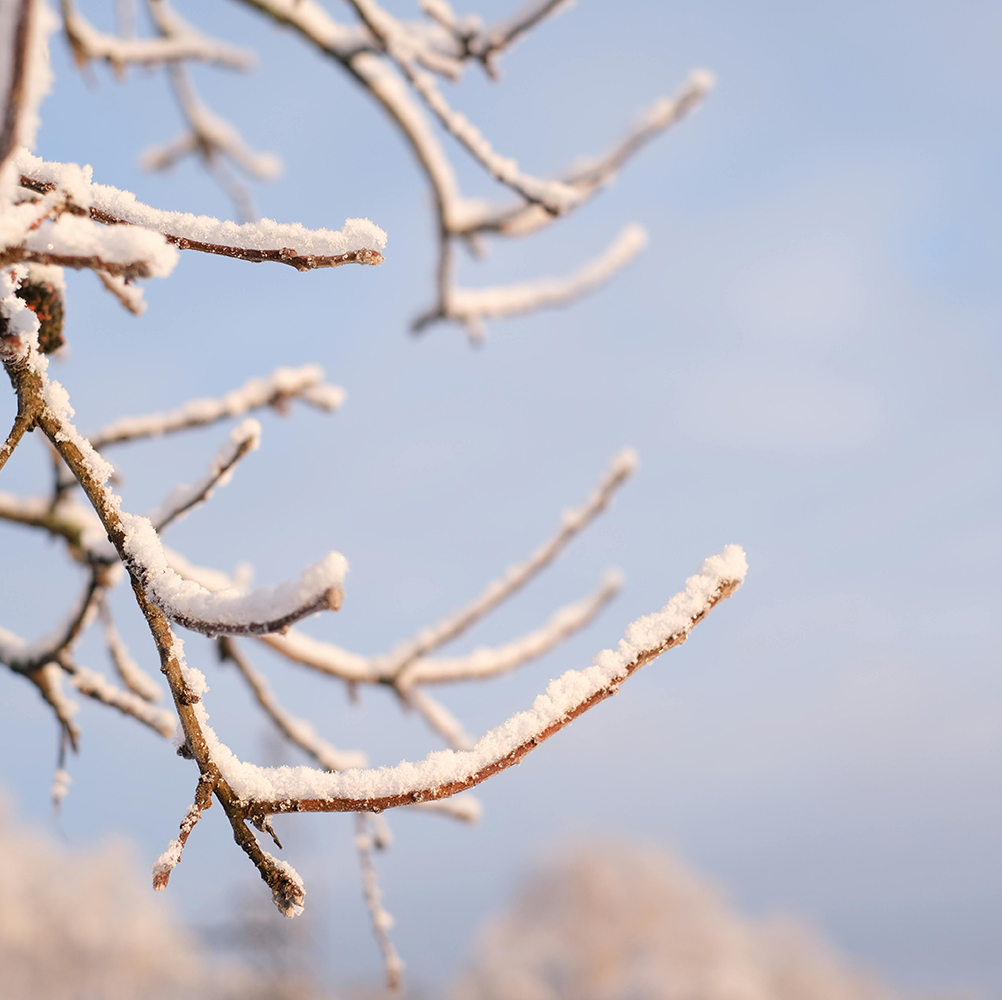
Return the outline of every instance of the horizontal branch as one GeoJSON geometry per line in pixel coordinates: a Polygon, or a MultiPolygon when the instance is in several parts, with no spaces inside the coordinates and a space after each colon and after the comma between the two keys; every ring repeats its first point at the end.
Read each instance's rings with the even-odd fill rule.
{"type": "Polygon", "coordinates": [[[174,410],[137,417],[120,418],[89,436],[92,446],[100,450],[112,444],[143,438],[160,436],[182,430],[198,427],[224,419],[238,416],[268,406],[281,411],[290,400],[300,399],[326,411],[334,411],[343,404],[344,390],[323,383],[323,369],[317,365],[307,365],[296,369],[281,367],[267,377],[253,379],[222,397],[193,400],[174,410]]]}
{"type": "Polygon", "coordinates": [[[332,774],[305,768],[267,769],[243,763],[206,728],[205,733],[214,760],[239,798],[246,817],[295,812],[378,811],[407,804],[445,798],[472,787],[510,767],[581,714],[617,692],[622,682],[644,665],[682,642],[715,605],[736,591],[748,569],[741,547],[730,545],[719,554],[706,560],[686,585],[662,610],[630,624],[617,650],[604,650],[585,671],[569,671],[550,684],[529,711],[520,713],[484,736],[471,751],[437,751],[418,763],[405,762],[397,766],[332,774]]]}
{"type": "Polygon", "coordinates": [[[44,161],[21,149],[16,158],[23,187],[35,192],[61,191],[65,196],[68,211],[85,212],[91,219],[108,226],[107,232],[130,227],[160,234],[168,243],[180,249],[191,249],[253,262],[279,262],[304,270],[334,267],[349,263],[380,264],[383,258],[380,252],[386,243],[386,233],[367,219],[348,219],[341,230],[311,230],[298,223],[282,224],[266,219],[257,222],[240,224],[192,214],[159,210],[139,202],[131,192],[93,182],[91,169],[69,164],[44,161]]]}
{"type": "MultiPolygon", "coordinates": [[[[252,68],[256,61],[253,53],[210,38],[195,29],[172,11],[164,14],[173,18],[176,30],[161,38],[125,38],[102,33],[77,11],[70,0],[62,0],[63,26],[78,65],[83,65],[90,60],[105,61],[119,71],[130,64],[151,67],[178,61],[196,61],[207,62],[233,69],[246,70],[252,68]]],[[[163,0],[157,0],[155,7],[165,6],[163,0]]]]}
{"type": "Polygon", "coordinates": [[[569,275],[559,278],[547,278],[512,285],[478,289],[452,288],[444,303],[437,309],[417,319],[412,327],[416,333],[437,320],[452,319],[466,323],[473,339],[482,339],[481,321],[488,318],[499,318],[567,304],[598,288],[624,267],[646,246],[647,236],[643,227],[634,224],[626,227],[600,256],[569,275]]]}

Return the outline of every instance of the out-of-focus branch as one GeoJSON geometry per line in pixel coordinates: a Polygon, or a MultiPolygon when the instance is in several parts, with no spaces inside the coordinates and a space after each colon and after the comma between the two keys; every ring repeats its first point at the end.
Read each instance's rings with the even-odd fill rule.
{"type": "Polygon", "coordinates": [[[508,672],[550,651],[571,635],[591,622],[621,588],[621,575],[611,570],[598,589],[590,596],[559,609],[542,627],[496,648],[479,648],[465,656],[450,658],[421,657],[408,666],[405,677],[409,685],[435,684],[474,679],[484,679],[508,672]]]}
{"type": "Polygon", "coordinates": [[[475,743],[469,736],[458,719],[440,702],[427,693],[423,688],[415,685],[395,685],[401,698],[407,706],[419,712],[431,729],[440,736],[449,747],[455,750],[471,750],[475,743]]]}
{"type": "Polygon", "coordinates": [[[401,679],[412,663],[462,633],[531,580],[559,554],[566,545],[606,508],[613,494],[636,468],[636,454],[627,449],[615,457],[607,474],[582,508],[565,513],[560,527],[553,537],[539,547],[523,562],[510,567],[502,576],[489,584],[477,599],[447,616],[434,625],[425,629],[390,653],[382,665],[385,675],[401,679]]]}
{"type": "Polygon", "coordinates": [[[355,821],[356,825],[355,844],[363,879],[363,895],[368,908],[375,938],[382,954],[386,971],[386,984],[391,991],[399,988],[403,964],[388,934],[394,921],[382,904],[382,894],[372,857],[373,835],[371,830],[373,816],[364,812],[358,812],[355,821]]]}
{"type": "Polygon", "coordinates": [[[172,411],[144,416],[120,418],[89,436],[92,446],[100,450],[112,444],[168,434],[205,425],[267,407],[283,412],[291,401],[298,399],[330,412],[339,408],[344,399],[344,390],[325,384],[323,369],[317,365],[307,365],[296,369],[280,368],[267,377],[253,379],[222,397],[193,400],[172,411]]]}
{"type": "Polygon", "coordinates": [[[323,768],[330,771],[339,771],[354,767],[365,767],[367,760],[365,754],[358,751],[341,751],[318,736],[310,723],[292,716],[281,707],[263,676],[253,667],[236,642],[227,637],[222,637],[217,641],[220,661],[232,663],[244,679],[258,704],[286,738],[308,754],[323,768]]]}
{"type": "Polygon", "coordinates": [[[5,37],[2,41],[3,48],[0,52],[0,66],[4,71],[0,78],[7,86],[4,95],[4,111],[0,135],[0,182],[3,181],[8,161],[20,144],[21,119],[24,113],[30,59],[28,51],[36,0],[19,0],[18,4],[9,3],[4,13],[5,37]]]}
{"type": "Polygon", "coordinates": [[[207,473],[194,486],[178,486],[156,510],[147,515],[157,533],[162,533],[166,528],[209,500],[216,488],[229,482],[236,464],[251,451],[259,447],[261,431],[260,423],[252,418],[244,421],[233,430],[213,460],[207,473]]]}
{"type": "Polygon", "coordinates": [[[161,699],[160,689],[154,680],[142,670],[130,654],[128,649],[115,628],[107,601],[103,601],[99,612],[104,628],[104,639],[110,657],[118,675],[129,690],[147,702],[155,702],[161,699]]]}
{"type": "Polygon", "coordinates": [[[76,665],[69,657],[63,656],[59,664],[69,673],[72,686],[82,694],[132,717],[146,725],[163,737],[170,737],[175,730],[176,722],[173,713],[153,705],[133,692],[120,689],[110,682],[102,675],[90,669],[76,665]]]}
{"type": "Polygon", "coordinates": [[[453,320],[464,323],[472,340],[479,342],[484,338],[483,321],[488,318],[499,318],[567,304],[596,289],[629,263],[647,244],[647,234],[641,225],[630,225],[624,229],[602,255],[566,277],[556,278],[551,277],[512,285],[478,289],[465,289],[453,287],[435,309],[417,318],[412,327],[417,333],[436,321],[453,320]]]}
{"type": "Polygon", "coordinates": [[[169,20],[173,30],[157,38],[130,38],[105,34],[99,31],[77,11],[72,0],[60,0],[64,30],[78,65],[83,67],[91,60],[107,62],[120,75],[129,64],[150,67],[184,61],[208,62],[233,69],[246,70],[252,68],[256,60],[253,53],[208,37],[183,20],[161,0],[155,0],[153,8],[164,7],[161,17],[169,20]]]}

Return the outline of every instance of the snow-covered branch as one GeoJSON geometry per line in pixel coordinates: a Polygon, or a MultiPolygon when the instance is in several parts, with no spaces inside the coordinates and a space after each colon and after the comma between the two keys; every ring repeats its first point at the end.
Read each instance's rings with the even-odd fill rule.
{"type": "MultiPolygon", "coordinates": [[[[97,254],[90,244],[115,255],[108,267],[98,262],[87,263],[74,245],[67,249],[57,248],[49,253],[81,258],[81,263],[68,263],[63,266],[88,267],[113,274],[140,273],[136,262],[128,272],[118,260],[133,241],[147,240],[142,246],[154,257],[146,266],[146,273],[161,276],[172,268],[176,258],[173,248],[188,249],[254,262],[280,262],[302,270],[336,267],[349,263],[380,264],[387,234],[367,219],[348,219],[341,230],[310,230],[300,224],[281,224],[268,219],[242,224],[187,213],[163,211],[139,202],[131,192],[92,182],[92,168],[71,164],[46,162],[21,149],[15,159],[23,190],[42,195],[41,208],[31,200],[18,205],[33,256],[15,258],[38,260],[42,263],[54,263],[34,247],[42,241],[31,228],[36,223],[31,211],[48,213],[50,203],[62,205],[67,214],[54,221],[48,220],[43,225],[69,224],[68,237],[89,238],[88,253],[97,254]],[[93,229],[82,215],[101,225],[93,229]]],[[[5,239],[0,242],[11,248],[2,253],[13,254],[15,245],[5,239]]]]}
{"type": "Polygon", "coordinates": [[[626,227],[600,256],[569,275],[559,278],[546,278],[512,285],[478,289],[451,288],[446,299],[433,311],[417,319],[414,324],[414,331],[420,331],[435,321],[450,319],[464,322],[471,338],[476,341],[484,339],[483,319],[498,318],[567,304],[599,287],[630,262],[647,244],[647,235],[643,227],[634,224],[626,227]]]}
{"type": "Polygon", "coordinates": [[[158,20],[171,25],[172,30],[156,38],[125,38],[100,32],[77,10],[72,0],[61,0],[63,27],[78,65],[83,66],[91,60],[108,62],[119,74],[129,65],[149,67],[184,61],[207,62],[233,69],[244,70],[252,68],[256,61],[253,53],[211,38],[196,29],[168,7],[166,0],[154,0],[151,9],[157,12],[158,20]]]}
{"type": "Polygon", "coordinates": [[[233,430],[211,463],[208,472],[194,485],[177,486],[158,508],[146,516],[159,534],[166,528],[209,500],[217,487],[228,484],[237,463],[251,451],[259,447],[262,426],[257,421],[251,418],[244,421],[233,430]]]}
{"type": "Polygon", "coordinates": [[[246,682],[258,704],[285,737],[313,758],[324,770],[339,771],[366,765],[366,755],[358,751],[344,751],[336,748],[318,736],[310,723],[292,716],[279,704],[265,678],[251,665],[250,661],[234,641],[224,637],[219,639],[219,653],[221,661],[232,663],[246,682]]]}
{"type": "Polygon", "coordinates": [[[278,368],[270,376],[251,379],[242,386],[219,398],[193,400],[172,411],[144,416],[120,418],[89,436],[92,446],[100,450],[112,444],[144,438],[160,436],[234,417],[265,407],[283,411],[291,400],[298,399],[331,413],[342,405],[345,397],[343,389],[325,383],[323,369],[317,365],[307,365],[296,369],[278,368]]]}
{"type": "Polygon", "coordinates": [[[570,670],[551,683],[530,710],[517,714],[481,738],[471,751],[444,750],[430,755],[422,761],[372,770],[355,770],[334,774],[306,768],[262,768],[241,761],[205,727],[212,755],[249,816],[294,812],[377,811],[416,802],[445,798],[470,788],[517,763],[537,746],[596,704],[617,693],[621,684],[639,668],[687,639],[690,632],[719,602],[732,594],[743,581],[748,567],[741,547],[731,544],[706,561],[664,608],[629,625],[616,650],[605,650],[583,671],[570,670]]]}
{"type": "Polygon", "coordinates": [[[356,815],[355,845],[359,860],[363,883],[363,895],[369,912],[374,934],[384,960],[387,987],[392,991],[399,987],[403,964],[389,935],[389,931],[393,925],[393,918],[382,905],[382,895],[372,856],[374,837],[372,830],[373,817],[367,813],[361,812],[356,815]]]}
{"type": "Polygon", "coordinates": [[[444,679],[483,676],[513,668],[544,652],[577,628],[583,627],[612,594],[619,581],[609,578],[596,597],[558,612],[544,628],[496,650],[479,650],[470,657],[443,661],[426,659],[427,654],[464,632],[527,583],[562,551],[564,547],[607,507],[612,496],[636,467],[636,455],[627,449],[616,456],[593,494],[581,508],[565,513],[558,531],[522,562],[509,568],[503,576],[491,582],[473,602],[455,611],[382,656],[365,657],[294,630],[260,637],[261,641],[294,662],[353,683],[394,683],[405,685],[435,680],[442,673],[444,679]]]}

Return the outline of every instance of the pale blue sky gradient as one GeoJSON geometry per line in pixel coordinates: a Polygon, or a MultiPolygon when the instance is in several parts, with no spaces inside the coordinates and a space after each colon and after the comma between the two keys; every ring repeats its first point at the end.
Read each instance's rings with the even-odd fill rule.
{"type": "MultiPolygon", "coordinates": [[[[1002,995],[998,929],[1002,920],[1002,680],[999,669],[1000,169],[1002,165],[1002,12],[990,3],[587,2],[540,29],[507,58],[499,87],[469,76],[454,101],[530,171],[546,173],[611,141],[636,110],[702,64],[720,80],[706,108],[644,152],[596,202],[537,238],[496,247],[487,263],[462,265],[470,286],[572,268],[634,219],[648,226],[652,245],[630,269],[584,303],[490,327],[487,346],[473,351],[453,328],[411,339],[406,324],[431,298],[432,230],[427,193],[399,138],[339,71],[235,3],[178,4],[205,28],[260,49],[261,69],[249,78],[197,71],[205,98],[256,146],[283,154],[284,178],[257,191],[262,215],[319,226],[366,214],[390,233],[383,267],[314,273],[186,255],[169,281],[148,283],[146,317],[128,317],[88,274],[70,276],[69,361],[54,368],[73,396],[81,428],[232,388],[279,365],[320,361],[350,399],[333,419],[302,408],[288,420],[265,414],[263,449],[245,462],[230,486],[173,532],[172,543],[196,561],[225,568],[250,559],[261,583],[283,580],[334,547],[352,562],[343,611],[305,627],[360,652],[378,652],[464,600],[550,533],[563,507],[579,503],[616,449],[636,446],[642,468],[602,520],[553,568],[457,649],[518,634],[590,588],[608,564],[626,571],[626,591],[583,636],[509,679],[443,694],[476,734],[528,704],[550,677],[616,642],[625,623],[664,604],[705,556],[731,541],[745,545],[751,568],[746,587],[675,650],[519,767],[482,788],[487,817],[475,831],[422,815],[396,818],[397,843],[379,863],[397,942],[416,981],[445,981],[526,861],[565,835],[622,831],[670,845],[726,887],[747,912],[802,912],[860,960],[902,988],[971,987],[1002,995]]],[[[94,163],[96,177],[162,207],[229,215],[227,200],[192,164],[164,177],[136,168],[139,151],[180,128],[162,79],[135,71],[123,86],[98,67],[87,86],[56,42],[57,90],[43,108],[42,156],[94,163]]],[[[151,861],[171,837],[192,793],[194,769],[127,720],[84,706],[84,743],[61,824],[75,843],[123,830],[151,861]]],[[[337,982],[377,974],[344,817],[284,819],[279,829],[317,904],[309,910],[337,982]]],[[[423,754],[436,745],[379,690],[350,709],[340,688],[252,650],[291,709],[309,716],[338,745],[363,747],[377,764],[423,754]]],[[[35,637],[76,591],[57,545],[0,526],[6,566],[0,587],[4,624],[35,637]]],[[[54,742],[51,721],[31,688],[8,677],[0,710],[3,779],[28,817],[47,817],[54,742]]],[[[213,810],[195,834],[166,896],[193,921],[217,920],[239,886],[259,886],[213,810]]],[[[220,428],[118,452],[127,507],[147,509],[176,481],[198,475],[226,432],[220,428]]],[[[214,665],[209,642],[192,636],[188,654],[209,675],[212,722],[238,753],[261,759],[266,731],[235,679],[214,665]]],[[[43,450],[30,440],[5,470],[3,488],[30,492],[47,482],[43,450]]],[[[154,660],[123,587],[116,605],[135,654],[154,660]]],[[[455,150],[469,193],[491,191],[455,150]]],[[[105,666],[98,644],[85,645],[87,663],[105,666]]]]}

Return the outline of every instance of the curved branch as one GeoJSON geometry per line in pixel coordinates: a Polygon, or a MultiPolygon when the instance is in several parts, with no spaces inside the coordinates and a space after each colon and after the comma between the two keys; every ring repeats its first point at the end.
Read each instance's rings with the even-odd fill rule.
{"type": "Polygon", "coordinates": [[[221,661],[232,663],[244,679],[258,704],[287,739],[315,759],[320,766],[329,771],[337,771],[366,766],[366,755],[359,751],[341,751],[318,736],[310,723],[292,716],[278,703],[265,679],[250,663],[234,641],[226,637],[220,637],[218,648],[221,661]]]}
{"type": "Polygon", "coordinates": [[[379,811],[416,802],[441,799],[471,788],[517,763],[540,744],[595,705],[618,692],[621,683],[647,663],[686,640],[692,629],[722,600],[732,595],[744,578],[747,568],[743,550],[733,544],[704,562],[695,576],[661,611],[638,620],[628,628],[616,651],[606,650],[595,657],[592,666],[583,671],[570,670],[549,685],[545,694],[537,698],[531,710],[521,713],[485,735],[471,751],[440,751],[417,763],[405,762],[395,767],[330,774],[305,768],[266,769],[240,762],[207,728],[205,732],[214,759],[240,799],[244,815],[251,818],[280,813],[303,812],[379,811]]]}

